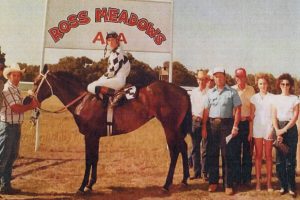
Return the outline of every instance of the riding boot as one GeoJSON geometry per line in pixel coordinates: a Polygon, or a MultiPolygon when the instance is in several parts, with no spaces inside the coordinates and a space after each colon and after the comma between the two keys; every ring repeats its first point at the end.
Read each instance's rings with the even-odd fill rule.
{"type": "MultiPolygon", "coordinates": [[[[101,99],[101,86],[96,86],[95,89],[95,95],[98,101],[99,100],[101,99]]],[[[103,94],[103,96],[104,96],[104,95],[103,94]]]]}
{"type": "Polygon", "coordinates": [[[110,105],[113,107],[117,106],[118,104],[122,99],[125,95],[125,93],[123,92],[119,92],[119,93],[115,95],[110,105]]]}
{"type": "Polygon", "coordinates": [[[103,86],[96,86],[95,89],[96,98],[99,100],[102,99],[103,106],[104,108],[108,106],[109,98],[109,97],[114,95],[115,91],[114,89],[103,86]]]}
{"type": "Polygon", "coordinates": [[[109,96],[105,95],[103,95],[102,105],[104,109],[105,108],[108,106],[109,99],[109,96]]]}

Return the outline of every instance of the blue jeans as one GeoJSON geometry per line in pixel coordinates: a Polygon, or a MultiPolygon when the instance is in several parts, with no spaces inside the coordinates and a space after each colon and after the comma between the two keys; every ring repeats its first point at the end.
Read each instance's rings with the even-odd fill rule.
{"type": "Polygon", "coordinates": [[[201,159],[200,146],[202,138],[201,131],[201,123],[193,120],[193,124],[191,136],[192,142],[192,149],[189,159],[192,159],[194,171],[194,177],[201,176],[201,159]]]}
{"type": "Polygon", "coordinates": [[[233,125],[233,119],[229,118],[217,120],[210,118],[210,122],[211,130],[210,134],[208,135],[207,154],[207,160],[209,179],[209,184],[218,184],[219,180],[219,159],[220,151],[221,149],[222,164],[223,186],[226,188],[233,188],[233,174],[235,173],[233,170],[234,158],[234,154],[236,150],[236,138],[232,138],[232,140],[226,145],[226,138],[231,132],[233,125]]]}
{"type": "MultiPolygon", "coordinates": [[[[276,168],[277,176],[279,180],[281,188],[287,190],[287,189],[295,191],[296,187],[295,179],[296,173],[295,174],[296,162],[296,155],[298,139],[298,133],[297,126],[295,125],[289,129],[288,130],[284,135],[283,133],[283,143],[289,146],[289,151],[287,155],[283,155],[280,151],[276,150],[276,168]]],[[[283,127],[287,123],[281,122],[279,122],[279,128],[283,127]]]]}
{"type": "Polygon", "coordinates": [[[10,187],[11,176],[12,174],[12,169],[14,161],[17,159],[19,150],[20,142],[20,132],[21,134],[20,124],[9,124],[4,122],[0,122],[0,182],[1,180],[0,185],[1,188],[6,187],[10,187]]]}
{"type": "Polygon", "coordinates": [[[246,121],[241,121],[239,124],[238,129],[239,127],[239,132],[236,138],[237,141],[236,146],[235,156],[236,158],[234,161],[234,182],[238,184],[242,183],[242,184],[251,182],[252,162],[252,149],[251,145],[253,145],[248,141],[249,129],[249,122],[248,120],[246,121]]]}

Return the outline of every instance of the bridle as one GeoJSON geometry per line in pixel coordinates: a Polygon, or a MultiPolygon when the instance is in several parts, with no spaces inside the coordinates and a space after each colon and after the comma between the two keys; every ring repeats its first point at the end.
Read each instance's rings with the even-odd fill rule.
{"type": "MultiPolygon", "coordinates": [[[[68,108],[84,97],[88,92],[85,91],[80,95],[68,103],[68,104],[61,108],[55,111],[51,111],[44,109],[43,110],[40,106],[39,110],[50,113],[57,113],[55,114],[61,113],[67,110],[67,108],[68,108]]],[[[40,73],[40,76],[42,76],[42,79],[39,84],[36,90],[32,96],[38,100],[37,96],[44,81],[45,82],[46,82],[49,87],[49,88],[51,92],[51,96],[54,95],[53,90],[53,89],[50,83],[47,79],[47,76],[50,71],[49,70],[44,74],[40,73]]]]}
{"type": "Polygon", "coordinates": [[[52,86],[51,85],[47,79],[47,76],[49,72],[49,70],[44,74],[40,73],[40,76],[42,76],[42,79],[39,84],[36,91],[35,90],[34,96],[37,100],[37,95],[44,81],[46,81],[46,82],[49,87],[51,92],[51,96],[54,95],[52,86]]]}

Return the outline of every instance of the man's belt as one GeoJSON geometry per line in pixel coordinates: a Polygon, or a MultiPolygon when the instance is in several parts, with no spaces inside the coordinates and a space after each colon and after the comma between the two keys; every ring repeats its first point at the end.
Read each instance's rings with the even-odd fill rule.
{"type": "Polygon", "coordinates": [[[222,122],[223,123],[230,122],[234,119],[232,118],[210,118],[210,122],[215,123],[221,123],[222,122]]]}

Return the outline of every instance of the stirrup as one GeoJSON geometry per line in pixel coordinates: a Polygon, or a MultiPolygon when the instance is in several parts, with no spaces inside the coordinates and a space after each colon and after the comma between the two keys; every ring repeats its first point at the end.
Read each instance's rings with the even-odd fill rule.
{"type": "Polygon", "coordinates": [[[118,104],[124,96],[126,94],[124,92],[120,92],[114,96],[110,104],[113,108],[114,107],[118,105],[118,104]]]}

